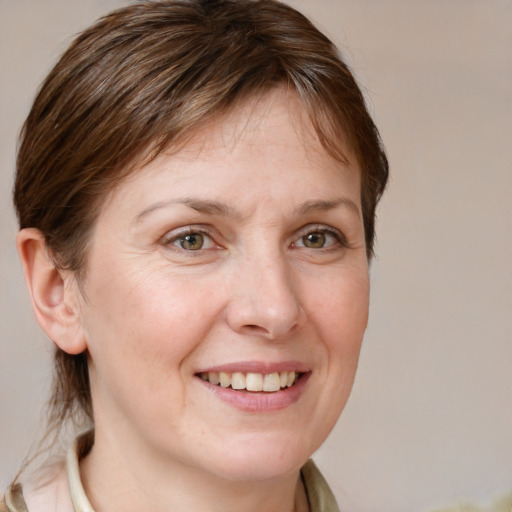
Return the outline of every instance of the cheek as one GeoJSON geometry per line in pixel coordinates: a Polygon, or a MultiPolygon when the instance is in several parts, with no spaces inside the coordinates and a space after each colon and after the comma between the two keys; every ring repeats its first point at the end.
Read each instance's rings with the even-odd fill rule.
{"type": "Polygon", "coordinates": [[[133,375],[142,373],[156,376],[155,369],[162,367],[166,369],[179,367],[189,354],[201,342],[215,316],[214,309],[215,303],[205,287],[194,286],[189,280],[156,273],[142,277],[124,272],[111,272],[108,280],[97,273],[101,287],[95,287],[91,282],[90,303],[94,305],[86,316],[86,328],[90,353],[95,364],[100,365],[104,359],[106,364],[123,363],[125,370],[133,375]]]}
{"type": "Polygon", "coordinates": [[[368,274],[363,270],[359,272],[347,272],[337,280],[332,279],[329,288],[329,293],[322,295],[321,303],[315,305],[313,313],[316,315],[314,323],[321,332],[320,336],[324,345],[326,358],[323,376],[323,388],[326,392],[321,397],[329,402],[326,406],[332,415],[332,421],[336,420],[344,406],[352,388],[358,364],[361,346],[368,319],[369,301],[369,283],[368,274]]]}
{"type": "Polygon", "coordinates": [[[309,309],[311,314],[315,319],[315,323],[323,330],[326,343],[334,350],[345,349],[349,350],[352,344],[357,351],[368,322],[369,302],[369,281],[367,272],[362,269],[357,271],[340,273],[332,278],[317,290],[309,309]]]}
{"type": "Polygon", "coordinates": [[[192,377],[186,371],[188,358],[201,342],[209,328],[209,320],[214,316],[211,312],[212,301],[201,301],[201,293],[182,280],[148,278],[143,280],[131,279],[122,275],[111,274],[109,281],[103,279],[101,288],[91,288],[90,308],[85,316],[90,358],[90,372],[96,418],[108,418],[112,421],[129,416],[134,424],[138,424],[140,418],[157,431],[163,416],[170,425],[180,416],[186,401],[186,379],[192,377]],[[160,404],[168,404],[164,409],[160,404]]]}
{"type": "Polygon", "coordinates": [[[315,380],[317,392],[314,397],[315,411],[311,416],[312,420],[311,432],[312,450],[316,450],[331,431],[343,410],[350,394],[356,373],[362,340],[367,325],[369,301],[369,287],[367,273],[363,270],[360,272],[334,273],[329,281],[325,281],[323,286],[315,288],[316,292],[310,294],[309,320],[315,329],[321,345],[317,346],[316,353],[322,355],[315,380]]]}

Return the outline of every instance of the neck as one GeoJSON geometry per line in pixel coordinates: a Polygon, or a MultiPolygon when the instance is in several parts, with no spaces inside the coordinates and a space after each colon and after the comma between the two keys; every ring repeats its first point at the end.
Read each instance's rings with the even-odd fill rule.
{"type": "Polygon", "coordinates": [[[252,481],[227,479],[189,465],[164,458],[159,454],[152,454],[132,444],[121,443],[118,439],[106,438],[96,435],[95,443],[90,452],[80,463],[80,471],[85,491],[93,507],[96,512],[127,512],[138,510],[185,512],[192,510],[207,510],[211,512],[259,512],[263,510],[270,512],[308,512],[308,507],[306,494],[298,470],[288,474],[263,480],[252,481]]]}

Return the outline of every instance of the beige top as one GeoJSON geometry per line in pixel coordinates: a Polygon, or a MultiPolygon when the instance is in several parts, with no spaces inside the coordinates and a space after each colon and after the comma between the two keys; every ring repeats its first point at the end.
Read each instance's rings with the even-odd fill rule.
{"type": "MultiPolygon", "coordinates": [[[[340,512],[336,501],[328,485],[313,461],[309,460],[302,468],[301,472],[308,499],[310,512],[340,512]]],[[[79,456],[82,451],[80,447],[80,438],[68,450],[66,459],[67,489],[55,491],[55,496],[61,495],[68,503],[70,498],[74,512],[95,512],[84,491],[79,472],[79,456]]],[[[0,501],[0,512],[29,512],[23,494],[21,484],[14,484],[9,487],[5,493],[4,500],[0,501]]],[[[34,508],[33,512],[42,512],[34,508]]]]}

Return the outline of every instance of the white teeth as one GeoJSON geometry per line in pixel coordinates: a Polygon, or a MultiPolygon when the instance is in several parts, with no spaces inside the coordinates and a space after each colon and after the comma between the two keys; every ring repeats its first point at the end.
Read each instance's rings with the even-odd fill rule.
{"type": "Polygon", "coordinates": [[[223,387],[229,387],[231,384],[231,375],[227,373],[223,372],[220,372],[219,376],[220,378],[220,386],[223,387]]]}
{"type": "Polygon", "coordinates": [[[219,385],[225,388],[230,387],[235,390],[245,390],[253,392],[275,392],[281,389],[293,386],[297,379],[297,373],[293,371],[284,371],[282,372],[274,372],[269,374],[236,372],[232,373],[222,372],[203,372],[198,375],[201,379],[209,382],[214,385],[219,385]]]}
{"type": "Polygon", "coordinates": [[[239,372],[236,372],[232,374],[231,383],[231,387],[234,389],[238,390],[242,390],[246,388],[246,378],[244,374],[239,372]]]}
{"type": "Polygon", "coordinates": [[[209,382],[215,385],[218,385],[220,382],[220,376],[219,372],[210,372],[206,375],[208,375],[208,378],[209,382]]]}
{"type": "Polygon", "coordinates": [[[266,374],[263,379],[263,391],[269,392],[278,391],[280,388],[280,377],[279,373],[272,373],[270,374],[266,374]]]}
{"type": "Polygon", "coordinates": [[[246,389],[249,391],[257,392],[258,391],[262,391],[263,389],[263,378],[262,374],[252,373],[248,373],[246,377],[246,389]]]}

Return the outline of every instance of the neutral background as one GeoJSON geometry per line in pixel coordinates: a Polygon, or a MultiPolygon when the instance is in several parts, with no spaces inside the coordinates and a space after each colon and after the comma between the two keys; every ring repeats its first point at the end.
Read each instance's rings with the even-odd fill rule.
{"type": "MultiPolygon", "coordinates": [[[[399,512],[424,511],[465,502],[486,505],[512,490],[512,333],[512,1],[502,0],[298,0],[289,2],[305,12],[338,43],[366,90],[374,116],[387,147],[393,175],[379,212],[377,258],[372,267],[373,290],[370,322],[353,395],[335,431],[316,457],[346,512],[399,512]]],[[[29,445],[41,431],[40,411],[49,383],[49,343],[33,321],[13,243],[16,225],[10,202],[16,135],[39,83],[76,32],[110,9],[129,2],[118,0],[0,0],[0,489],[10,481],[29,445]]]]}

